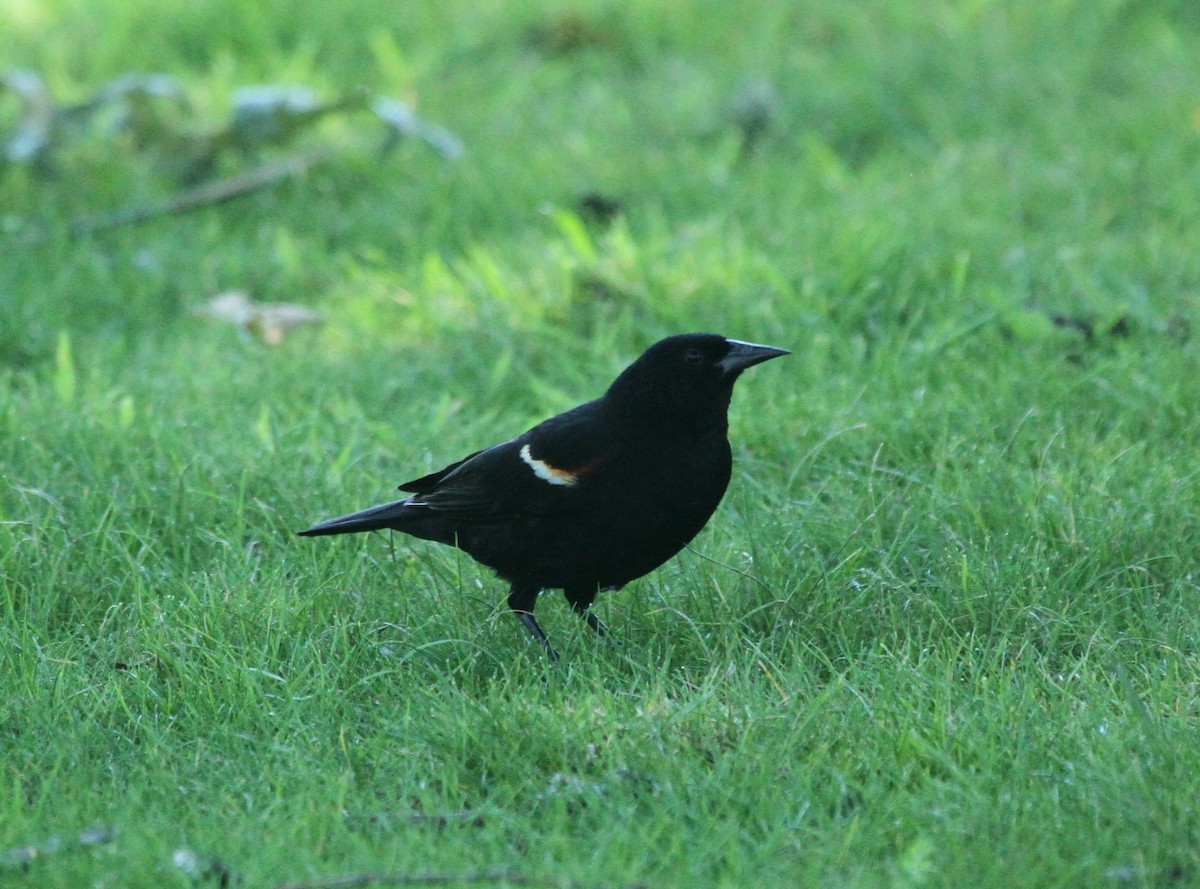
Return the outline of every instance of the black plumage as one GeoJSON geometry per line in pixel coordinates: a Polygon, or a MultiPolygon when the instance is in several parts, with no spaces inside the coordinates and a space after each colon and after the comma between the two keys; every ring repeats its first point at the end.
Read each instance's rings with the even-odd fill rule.
{"type": "Polygon", "coordinates": [[[684,334],[660,340],[620,374],[603,396],[543,422],[520,436],[471,455],[436,472],[399,486],[407,498],[316,524],[299,534],[316,536],[389,529],[460,548],[510,583],[509,607],[555,661],[557,656],[533,615],[537,594],[544,589],[562,589],[570,605],[600,634],[605,628],[589,609],[599,590],[615,590],[655,569],[677,553],[699,532],[718,506],[730,479],[732,459],[727,433],[727,413],[734,383],[746,368],[789,352],[708,334],[684,334]]]}

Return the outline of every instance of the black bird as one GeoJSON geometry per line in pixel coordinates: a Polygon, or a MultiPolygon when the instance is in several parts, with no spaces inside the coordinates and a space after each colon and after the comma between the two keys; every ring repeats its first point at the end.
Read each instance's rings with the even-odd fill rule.
{"type": "Polygon", "coordinates": [[[732,475],[727,413],[735,380],[750,366],[790,353],[784,349],[747,343],[710,334],[684,334],[660,340],[620,374],[603,396],[543,422],[520,436],[476,453],[431,474],[399,486],[410,497],[316,524],[299,534],[314,536],[389,529],[460,548],[511,584],[508,606],[554,661],[558,657],[532,613],[540,590],[561,588],[570,605],[600,635],[606,628],[589,609],[599,590],[616,590],[660,566],[693,539],[717,508],[732,475]]]}

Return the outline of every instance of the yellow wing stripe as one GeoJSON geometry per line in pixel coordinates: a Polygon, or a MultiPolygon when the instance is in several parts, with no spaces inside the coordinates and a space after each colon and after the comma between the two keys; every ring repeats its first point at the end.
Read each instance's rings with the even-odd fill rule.
{"type": "Polygon", "coordinates": [[[537,477],[553,485],[571,486],[577,483],[578,477],[573,473],[556,468],[547,463],[532,456],[529,444],[525,444],[519,452],[521,458],[533,471],[537,477]]]}

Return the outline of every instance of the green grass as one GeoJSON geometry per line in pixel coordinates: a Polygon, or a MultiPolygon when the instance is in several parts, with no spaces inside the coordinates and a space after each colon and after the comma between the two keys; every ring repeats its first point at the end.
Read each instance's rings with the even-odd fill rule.
{"type": "Polygon", "coordinates": [[[1200,15],[1188,2],[772,2],[276,3],[22,0],[0,6],[0,59],[39,72],[64,103],[127,71],[169,71],[187,87],[199,128],[219,122],[238,84],[300,82],[331,97],[358,87],[406,99],[465,139],[467,155],[450,165],[415,143],[378,162],[365,119],[332,120],[304,140],[335,148],[337,161],[240,201],[73,239],[72,220],[168,195],[171,183],[118,138],[94,134],[63,155],[57,177],[0,169],[0,881],[20,886],[217,886],[225,872],[241,887],[365,872],[454,874],[499,868],[575,886],[1162,887],[1200,884],[1200,461],[1200,250],[1200,15]],[[312,520],[386,499],[396,485],[591,396],[654,338],[705,329],[794,349],[795,355],[746,374],[732,408],[735,480],[714,521],[678,560],[597,604],[616,640],[599,644],[555,595],[538,610],[564,661],[550,668],[503,608],[504,586],[461,554],[396,536],[309,541],[291,535],[312,520]],[[272,348],[191,310],[226,288],[319,308],[326,320],[272,348]],[[765,80],[779,100],[765,134],[747,155],[729,103],[765,80]],[[571,208],[589,190],[619,198],[626,212],[613,226],[580,223],[571,208]],[[17,868],[9,849],[65,842],[17,868]],[[108,843],[70,846],[89,827],[111,828],[108,843]],[[172,863],[178,849],[197,856],[193,876],[172,863]]]}

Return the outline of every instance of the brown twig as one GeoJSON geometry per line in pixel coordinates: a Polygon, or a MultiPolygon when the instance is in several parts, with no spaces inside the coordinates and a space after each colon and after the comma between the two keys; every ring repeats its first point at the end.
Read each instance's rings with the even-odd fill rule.
{"type": "Polygon", "coordinates": [[[285,179],[302,175],[329,158],[328,152],[321,151],[313,154],[296,156],[265,164],[249,171],[221,179],[211,181],[183,191],[160,203],[134,206],[103,216],[79,219],[70,224],[70,233],[76,237],[95,232],[144,222],[162,216],[183,212],[198,207],[220,203],[275,184],[285,179]]]}

